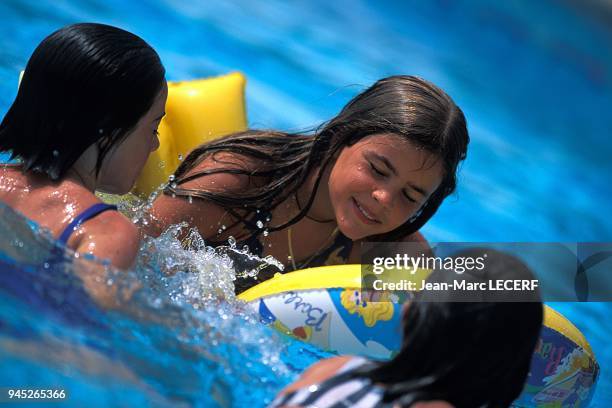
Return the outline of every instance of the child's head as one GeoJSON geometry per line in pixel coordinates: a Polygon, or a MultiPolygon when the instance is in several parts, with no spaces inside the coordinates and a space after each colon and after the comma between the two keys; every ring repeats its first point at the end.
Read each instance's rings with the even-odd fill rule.
{"type": "MultiPolygon", "coordinates": [[[[388,384],[386,399],[401,402],[400,406],[409,406],[416,401],[438,399],[450,402],[456,407],[484,406],[489,407],[506,407],[520,395],[527,377],[534,349],[539,336],[543,319],[543,306],[538,292],[531,292],[514,302],[500,302],[498,293],[481,293],[466,303],[464,291],[446,292],[424,291],[418,293],[407,307],[403,321],[403,338],[401,350],[392,360],[377,367],[366,375],[376,381],[388,384]]],[[[513,256],[492,250],[475,249],[461,252],[456,256],[477,258],[486,252],[487,257],[484,270],[471,270],[459,275],[451,271],[436,270],[426,280],[432,283],[451,282],[456,279],[464,279],[468,282],[486,282],[490,279],[533,279],[533,275],[527,266],[513,256]]]]}
{"type": "Polygon", "coordinates": [[[431,218],[444,199],[455,190],[457,165],[466,157],[469,138],[463,113],[445,92],[427,81],[411,76],[394,76],[380,80],[349,102],[340,113],[322,128],[313,147],[313,155],[324,163],[336,160],[330,176],[330,196],[340,228],[353,239],[375,236],[379,240],[394,241],[415,232],[431,218]],[[369,215],[371,219],[351,219],[356,207],[369,215]]]}
{"type": "MultiPolygon", "coordinates": [[[[148,151],[142,152],[141,157],[157,147],[156,128],[143,120],[156,102],[163,107],[165,87],[165,71],[157,54],[145,41],[133,34],[115,27],[99,24],[86,23],[67,26],[51,34],[40,43],[28,61],[16,98],[0,125],[0,151],[10,151],[13,158],[19,158],[25,171],[30,170],[46,174],[52,179],[61,179],[88,148],[95,144],[97,148],[95,163],[96,176],[101,171],[106,155],[113,156],[117,148],[130,134],[146,134],[150,137],[132,145],[148,145],[148,151]]],[[[138,157],[132,167],[144,166],[144,160],[138,157]]]]}

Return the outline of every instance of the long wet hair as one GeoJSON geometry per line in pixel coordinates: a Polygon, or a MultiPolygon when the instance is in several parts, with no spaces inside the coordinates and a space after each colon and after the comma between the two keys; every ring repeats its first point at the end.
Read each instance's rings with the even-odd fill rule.
{"type": "MultiPolygon", "coordinates": [[[[499,292],[477,294],[478,299],[468,302],[452,300],[463,300],[462,293],[448,292],[446,299],[440,299],[440,292],[418,292],[403,317],[403,339],[400,351],[392,360],[355,371],[353,376],[369,378],[373,383],[385,384],[383,402],[393,402],[393,406],[407,407],[419,401],[444,400],[457,408],[488,407],[508,407],[521,393],[527,378],[533,353],[540,333],[543,319],[543,308],[538,291],[529,292],[522,297],[520,302],[499,301],[499,292]]],[[[483,271],[470,271],[460,275],[446,271],[433,271],[427,282],[450,282],[459,277],[469,282],[486,282],[490,279],[534,279],[529,268],[513,256],[488,249],[471,249],[456,256],[476,258],[487,252],[486,267],[483,271]]]]}
{"type": "Polygon", "coordinates": [[[245,223],[250,229],[256,229],[257,212],[268,212],[296,192],[312,172],[317,171],[315,186],[312,193],[297,215],[284,224],[265,227],[271,232],[281,230],[296,223],[307,214],[313,202],[325,168],[332,163],[342,148],[352,145],[367,136],[374,134],[393,134],[410,141],[414,146],[431,153],[443,163],[444,177],[439,187],[431,196],[425,205],[408,221],[394,230],[369,239],[381,241],[395,241],[417,231],[433,216],[444,199],[455,190],[457,166],[465,159],[469,138],[463,113],[446,93],[431,83],[413,76],[393,76],[380,80],[350,101],[338,115],[318,129],[313,135],[295,134],[264,130],[249,130],[201,145],[190,153],[175,172],[175,182],[168,185],[164,192],[170,195],[199,198],[213,202],[225,209],[240,222],[245,223]],[[208,174],[229,173],[265,177],[268,181],[262,186],[255,186],[243,192],[233,192],[226,194],[198,189],[181,189],[180,184],[208,174]],[[216,168],[193,173],[193,169],[206,158],[218,152],[229,152],[245,157],[255,159],[260,165],[256,168],[216,168]]]}
{"type": "Polygon", "coordinates": [[[98,175],[105,156],[135,127],[139,120],[151,107],[163,84],[165,71],[158,55],[143,39],[122,29],[102,24],[82,23],[67,26],[51,34],[40,43],[28,61],[16,98],[0,125],[0,152],[10,152],[12,159],[18,159],[22,164],[22,170],[43,173],[53,180],[61,179],[88,147],[94,144],[98,146],[96,169],[98,175]]]}

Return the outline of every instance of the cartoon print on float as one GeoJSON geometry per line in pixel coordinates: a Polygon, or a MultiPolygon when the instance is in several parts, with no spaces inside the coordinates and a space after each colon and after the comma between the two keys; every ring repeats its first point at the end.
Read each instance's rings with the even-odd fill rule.
{"type": "Polygon", "coordinates": [[[326,350],[348,352],[361,355],[371,355],[387,358],[393,354],[391,350],[399,348],[399,336],[391,335],[399,326],[401,307],[388,302],[382,303],[364,301],[359,297],[354,297],[354,290],[335,288],[331,289],[295,292],[291,291],[264,298],[254,302],[263,322],[282,332],[326,350]],[[343,302],[342,297],[346,290],[343,302]]]}
{"type": "Polygon", "coordinates": [[[306,293],[298,293],[289,291],[280,295],[258,300],[258,310],[263,322],[269,324],[274,328],[297,339],[314,344],[325,349],[330,347],[329,336],[331,317],[329,305],[322,305],[306,293]]]}

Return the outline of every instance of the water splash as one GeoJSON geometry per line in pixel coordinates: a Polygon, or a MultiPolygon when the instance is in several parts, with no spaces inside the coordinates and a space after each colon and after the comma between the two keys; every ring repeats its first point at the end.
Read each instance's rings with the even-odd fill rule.
{"type": "MultiPolygon", "coordinates": [[[[47,232],[0,204],[0,356],[3,362],[0,372],[0,382],[10,384],[18,372],[21,379],[45,384],[52,380],[70,386],[71,401],[86,403],[94,396],[109,405],[146,403],[158,406],[263,406],[302,369],[323,355],[312,348],[288,340],[261,324],[253,310],[235,297],[233,283],[236,276],[235,261],[228,254],[245,256],[247,265],[275,261],[270,259],[262,260],[231,245],[217,249],[208,247],[198,234],[182,225],[173,226],[158,238],[148,238],[143,241],[135,269],[128,272],[118,271],[88,256],[77,256],[73,252],[60,249],[47,232]],[[107,288],[115,297],[112,308],[102,307],[89,295],[92,285],[107,288]],[[120,390],[115,397],[107,390],[120,390]],[[23,245],[12,245],[17,238],[23,245]]],[[[138,219],[142,208],[135,206],[130,215],[138,219]]],[[[246,268],[242,273],[253,274],[253,269],[246,268]]]]}

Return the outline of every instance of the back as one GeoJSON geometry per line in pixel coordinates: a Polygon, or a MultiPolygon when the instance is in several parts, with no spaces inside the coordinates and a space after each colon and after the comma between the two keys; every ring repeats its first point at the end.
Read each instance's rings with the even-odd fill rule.
{"type": "MultiPolygon", "coordinates": [[[[347,358],[335,358],[342,365],[331,374],[332,376],[322,381],[315,381],[311,385],[300,388],[288,390],[277,397],[269,407],[271,408],[288,406],[301,407],[315,406],[322,408],[327,407],[346,406],[367,408],[380,407],[383,394],[383,389],[365,378],[351,376],[352,371],[369,363],[368,360],[359,357],[347,358]]],[[[316,369],[316,364],[304,374],[302,382],[311,382],[308,377],[314,380],[317,375],[312,375],[316,369]]]]}
{"type": "Polygon", "coordinates": [[[51,184],[48,177],[31,173],[23,174],[17,165],[3,165],[0,169],[0,200],[51,232],[53,236],[57,238],[74,217],[88,207],[100,201],[95,196],[81,186],[73,182],[68,178],[51,184]]]}
{"type": "MultiPolygon", "coordinates": [[[[91,207],[102,202],[95,195],[79,184],[77,179],[67,176],[58,182],[51,181],[48,177],[31,172],[24,174],[17,165],[1,165],[0,170],[0,200],[50,232],[55,239],[59,238],[69,224],[91,207]]],[[[129,268],[132,264],[139,246],[139,233],[135,226],[124,216],[116,211],[104,211],[80,225],[68,237],[66,246],[78,252],[89,253],[101,259],[110,260],[113,265],[121,269],[129,268]]]]}

